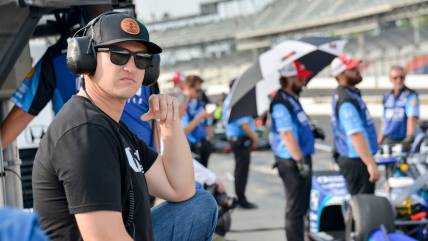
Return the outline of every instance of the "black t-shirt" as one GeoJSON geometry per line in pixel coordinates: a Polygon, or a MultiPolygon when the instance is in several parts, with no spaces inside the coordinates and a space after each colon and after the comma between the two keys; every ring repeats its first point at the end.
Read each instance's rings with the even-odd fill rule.
{"type": "MultiPolygon", "coordinates": [[[[65,105],[51,124],[47,132],[42,140],[34,161],[33,176],[34,207],[40,217],[41,225],[52,241],[61,240],[82,240],[73,214],[104,210],[121,211],[125,223],[129,214],[129,190],[132,182],[135,203],[134,214],[135,240],[142,241],[153,241],[152,235],[151,214],[147,186],[144,174],[149,169],[158,156],[133,134],[121,123],[116,122],[85,98],[78,96],[73,96],[65,105]]],[[[133,237],[132,230],[128,228],[128,233],[133,237]]]]}

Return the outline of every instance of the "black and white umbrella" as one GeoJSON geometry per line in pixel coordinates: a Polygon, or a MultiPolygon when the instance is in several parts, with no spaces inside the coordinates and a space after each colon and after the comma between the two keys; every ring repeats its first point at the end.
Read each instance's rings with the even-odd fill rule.
{"type": "Polygon", "coordinates": [[[262,114],[268,110],[269,102],[269,94],[279,89],[279,70],[287,65],[297,61],[304,65],[305,69],[309,71],[312,75],[306,80],[308,81],[312,78],[328,65],[337,56],[342,54],[346,41],[338,38],[322,37],[309,37],[298,40],[287,40],[274,47],[270,50],[260,55],[255,63],[244,72],[235,82],[231,90],[231,102],[229,108],[229,121],[231,121],[245,115],[256,116],[262,114]]]}

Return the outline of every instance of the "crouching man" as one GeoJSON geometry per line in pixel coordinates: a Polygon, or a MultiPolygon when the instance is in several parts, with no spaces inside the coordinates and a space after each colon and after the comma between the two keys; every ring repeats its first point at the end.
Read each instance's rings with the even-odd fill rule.
{"type": "Polygon", "coordinates": [[[195,191],[195,184],[191,153],[183,130],[180,124],[178,105],[176,98],[166,95],[152,95],[149,100],[149,110],[142,118],[146,120],[155,120],[159,126],[163,143],[163,151],[158,155],[135,136],[120,120],[127,99],[133,96],[141,86],[147,68],[151,67],[152,55],[162,51],[159,46],[149,41],[149,36],[145,26],[137,22],[135,18],[125,14],[110,12],[94,19],[86,27],[85,36],[71,39],[68,50],[68,65],[75,72],[83,74],[83,82],[82,89],[66,103],[53,122],[42,140],[34,162],[33,175],[34,207],[40,216],[41,225],[51,240],[127,241],[132,240],[144,241],[181,240],[210,240],[216,224],[216,204],[211,195],[203,191],[195,191]],[[150,210],[149,194],[169,201],[150,210]]]}

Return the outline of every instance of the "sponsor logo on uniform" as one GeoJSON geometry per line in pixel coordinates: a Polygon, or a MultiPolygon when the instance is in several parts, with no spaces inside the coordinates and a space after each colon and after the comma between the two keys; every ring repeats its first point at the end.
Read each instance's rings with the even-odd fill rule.
{"type": "Polygon", "coordinates": [[[281,118],[285,116],[285,111],[281,108],[277,108],[273,114],[275,118],[281,118]]]}
{"type": "Polygon", "coordinates": [[[302,111],[297,114],[297,115],[299,122],[303,124],[304,123],[308,121],[308,119],[306,115],[303,111],[302,111]]]}
{"type": "Polygon", "coordinates": [[[353,117],[353,112],[351,108],[345,108],[344,111],[344,118],[349,118],[353,117]]]}
{"type": "Polygon", "coordinates": [[[26,74],[25,79],[26,80],[30,80],[33,76],[35,72],[35,68],[34,67],[26,74]]]}
{"type": "Polygon", "coordinates": [[[144,170],[142,165],[141,164],[141,163],[138,151],[132,152],[131,148],[130,147],[126,147],[125,150],[128,162],[130,166],[134,171],[134,172],[143,173],[144,173],[144,170]]]}
{"type": "Polygon", "coordinates": [[[131,34],[136,35],[140,33],[140,28],[138,23],[134,19],[130,18],[126,18],[121,21],[121,29],[125,32],[131,34]]]}
{"type": "Polygon", "coordinates": [[[400,106],[405,106],[405,105],[407,101],[407,97],[401,96],[403,97],[399,98],[398,102],[397,100],[397,105],[400,106]]]}
{"type": "Polygon", "coordinates": [[[143,103],[145,100],[142,95],[142,87],[141,87],[134,96],[127,100],[129,101],[126,102],[135,104],[139,105],[143,104],[143,103]]]}
{"type": "Polygon", "coordinates": [[[393,107],[394,103],[394,98],[391,94],[387,99],[385,103],[385,106],[388,107],[393,107]]]}
{"type": "Polygon", "coordinates": [[[385,110],[385,119],[388,120],[402,120],[400,119],[404,118],[405,113],[403,108],[396,107],[398,108],[389,108],[385,110]]]}

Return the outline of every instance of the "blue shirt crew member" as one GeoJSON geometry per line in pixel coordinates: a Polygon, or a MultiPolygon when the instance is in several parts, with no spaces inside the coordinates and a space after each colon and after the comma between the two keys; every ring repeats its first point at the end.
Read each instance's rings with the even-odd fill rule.
{"type": "Polygon", "coordinates": [[[14,105],[6,118],[1,124],[1,139],[2,147],[4,148],[14,141],[21,132],[40,111],[45,107],[48,102],[52,100],[53,110],[56,114],[60,110],[63,105],[76,91],[79,85],[79,78],[68,70],[66,62],[66,49],[67,45],[66,38],[62,36],[55,45],[49,47],[43,56],[27,74],[25,78],[17,88],[11,99],[14,105]]]}
{"type": "Polygon", "coordinates": [[[281,87],[277,92],[270,105],[271,127],[270,139],[272,150],[275,156],[275,165],[282,180],[285,188],[286,205],[285,216],[285,230],[287,240],[304,241],[304,218],[309,206],[311,184],[312,166],[311,156],[314,152],[314,136],[312,132],[311,124],[299,101],[299,95],[306,82],[306,78],[310,76],[311,72],[305,69],[303,65],[297,61],[281,69],[280,74],[280,81],[281,87]]]}
{"type": "Polygon", "coordinates": [[[190,146],[192,152],[199,156],[196,158],[204,167],[208,167],[208,163],[209,157],[212,152],[212,145],[208,139],[206,125],[206,119],[211,117],[211,113],[209,113],[205,110],[203,102],[200,99],[203,92],[202,87],[203,82],[204,82],[202,78],[196,75],[188,75],[183,86],[183,92],[188,100],[187,105],[183,114],[181,118],[181,123],[187,136],[190,146]]]}
{"type": "MultiPolygon", "coordinates": [[[[182,118],[182,124],[183,126],[187,126],[194,118],[205,111],[203,104],[200,100],[196,99],[191,99],[188,103],[185,114],[182,118]]],[[[191,132],[187,133],[187,138],[191,144],[195,144],[196,145],[202,141],[202,140],[207,138],[207,132],[205,128],[207,119],[203,121],[199,122],[196,126],[191,132]]]]}
{"type": "Polygon", "coordinates": [[[308,156],[314,153],[314,139],[309,120],[299,102],[297,98],[288,95],[284,92],[279,92],[276,94],[281,94],[288,101],[287,106],[282,103],[277,103],[272,106],[272,130],[270,136],[270,142],[272,146],[272,149],[275,155],[284,159],[291,159],[292,155],[286,146],[284,140],[281,136],[280,132],[291,132],[301,148],[303,155],[308,156]],[[291,113],[294,113],[297,112],[293,117],[291,113]]]}
{"type": "Polygon", "coordinates": [[[409,148],[414,138],[417,121],[419,117],[419,101],[418,94],[413,90],[409,88],[405,85],[405,79],[406,73],[403,67],[399,66],[392,66],[389,73],[389,78],[393,88],[384,95],[383,100],[384,111],[382,121],[382,130],[379,136],[379,143],[386,144],[394,144],[402,141],[404,148],[409,148]]]}
{"type": "Polygon", "coordinates": [[[71,96],[75,94],[80,85],[79,77],[71,73],[68,69],[66,61],[66,53],[67,43],[65,38],[61,38],[56,44],[48,48],[44,55],[42,57],[30,71],[11,97],[11,101],[18,107],[24,111],[34,116],[38,115],[39,113],[48,102],[52,100],[53,110],[56,115],[64,104],[71,96]]]}
{"type": "MultiPolygon", "coordinates": [[[[223,109],[223,120],[227,137],[230,143],[232,151],[234,155],[235,162],[234,177],[234,182],[235,192],[238,199],[238,204],[241,208],[248,209],[252,209],[257,208],[257,205],[248,201],[245,193],[249,174],[249,168],[251,157],[251,150],[255,147],[258,142],[258,136],[256,130],[255,120],[250,116],[243,116],[229,122],[227,116],[228,116],[227,112],[230,105],[231,97],[230,95],[225,98],[223,109]]],[[[234,80],[233,79],[229,86],[233,85],[234,80]]]]}
{"type": "Polygon", "coordinates": [[[358,67],[361,61],[352,59],[344,55],[334,59],[331,65],[332,75],[335,77],[339,84],[333,95],[332,102],[332,127],[336,151],[338,155],[338,164],[347,184],[348,190],[352,196],[359,193],[374,193],[374,184],[378,180],[380,175],[376,164],[373,158],[378,149],[377,139],[375,125],[366,105],[363,100],[360,92],[355,86],[363,80],[358,67]]]}

